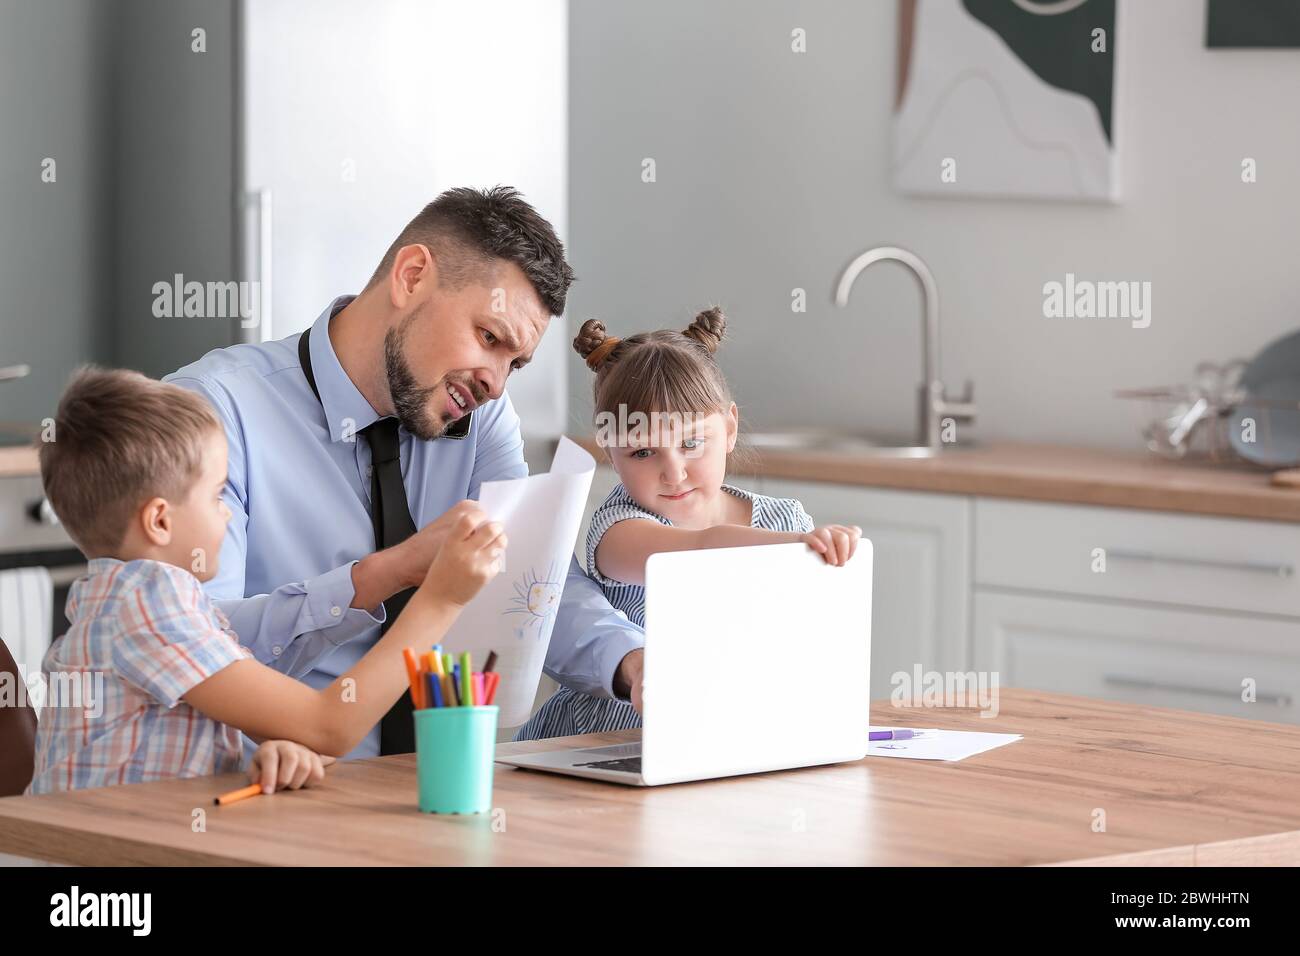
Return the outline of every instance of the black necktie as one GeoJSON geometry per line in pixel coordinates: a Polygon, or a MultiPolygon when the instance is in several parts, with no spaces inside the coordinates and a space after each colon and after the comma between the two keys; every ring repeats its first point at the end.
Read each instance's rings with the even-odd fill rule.
{"type": "MultiPolygon", "coordinates": [[[[415,531],[401,475],[396,419],[377,420],[364,430],[372,454],[371,513],[377,550],[392,546],[412,535],[415,531]]],[[[380,754],[410,753],[414,751],[413,708],[408,694],[404,692],[397,702],[383,718],[380,725],[380,754]]],[[[298,344],[298,354],[304,376],[317,400],[321,400],[311,362],[308,330],[303,331],[298,344]]],[[[414,589],[409,589],[392,596],[384,602],[387,617],[381,632],[386,632],[404,608],[414,589]]],[[[470,413],[445,428],[441,437],[462,440],[468,436],[474,412],[470,413]]]]}
{"type": "MultiPolygon", "coordinates": [[[[399,455],[398,420],[384,417],[361,430],[371,448],[371,513],[377,551],[392,547],[415,533],[403,482],[399,455]]],[[[380,755],[414,752],[413,708],[409,694],[403,693],[380,721],[380,755]]],[[[413,587],[393,595],[383,602],[387,616],[381,630],[385,634],[396,620],[414,591],[413,587]]]]}

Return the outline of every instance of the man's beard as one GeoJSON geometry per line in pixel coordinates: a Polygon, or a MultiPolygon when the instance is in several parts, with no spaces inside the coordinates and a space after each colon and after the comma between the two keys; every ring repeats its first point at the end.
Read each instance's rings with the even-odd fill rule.
{"type": "Polygon", "coordinates": [[[450,422],[444,422],[441,415],[431,415],[428,410],[430,397],[440,390],[445,394],[447,388],[440,382],[432,387],[422,387],[415,381],[405,357],[404,347],[408,326],[415,316],[411,315],[401,321],[398,327],[389,329],[385,337],[385,366],[388,385],[396,417],[409,433],[422,440],[432,440],[442,436],[450,422]]]}

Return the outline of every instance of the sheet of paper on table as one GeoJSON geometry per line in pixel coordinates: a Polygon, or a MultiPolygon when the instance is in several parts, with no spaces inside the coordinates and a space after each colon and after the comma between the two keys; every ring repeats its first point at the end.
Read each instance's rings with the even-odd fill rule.
{"type": "Polygon", "coordinates": [[[490,650],[498,654],[496,670],[502,675],[495,703],[500,709],[499,727],[521,725],[530,715],[595,468],[594,457],[569,439],[561,437],[549,473],[515,479],[482,483],[479,502],[488,517],[503,523],[508,540],[504,568],[466,607],[442,643],[452,653],[472,652],[474,668],[481,668],[490,650]]]}
{"type": "Polygon", "coordinates": [[[893,757],[915,759],[958,761],[1022,739],[1022,735],[978,732],[950,731],[926,728],[871,726],[868,731],[903,730],[924,731],[924,736],[903,740],[881,740],[869,742],[868,756],[893,757]]]}

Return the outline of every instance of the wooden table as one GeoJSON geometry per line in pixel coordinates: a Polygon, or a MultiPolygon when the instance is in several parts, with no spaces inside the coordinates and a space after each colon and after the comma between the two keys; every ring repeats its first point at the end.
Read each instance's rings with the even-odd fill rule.
{"type": "MultiPolygon", "coordinates": [[[[497,766],[493,814],[445,818],[416,810],[414,756],[386,757],[335,765],[321,788],[252,799],[220,809],[211,805],[212,796],[247,782],[240,774],[0,800],[0,852],[67,863],[98,865],[131,864],[768,864],[1005,865],[1073,863],[1208,865],[1300,863],[1300,727],[1019,690],[1002,690],[999,716],[983,719],[976,710],[898,710],[884,702],[873,705],[873,722],[1025,734],[1025,740],[955,763],[873,758],[855,763],[648,789],[624,787],[497,766]],[[1093,831],[1098,810],[1105,812],[1105,832],[1093,831]],[[196,833],[192,822],[200,809],[207,829],[196,833]]],[[[567,739],[594,745],[635,739],[637,731],[567,739]]],[[[555,740],[501,745],[501,753],[554,748],[555,740]]]]}

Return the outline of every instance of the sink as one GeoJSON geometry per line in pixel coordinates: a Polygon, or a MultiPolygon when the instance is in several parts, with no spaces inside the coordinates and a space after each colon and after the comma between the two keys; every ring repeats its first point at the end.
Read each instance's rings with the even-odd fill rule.
{"type": "Polygon", "coordinates": [[[892,439],[886,436],[873,436],[860,433],[827,429],[790,429],[792,430],[758,432],[742,436],[742,442],[757,450],[786,451],[805,451],[867,457],[922,458],[935,457],[943,451],[943,446],[936,448],[908,444],[906,439],[892,439]]]}

